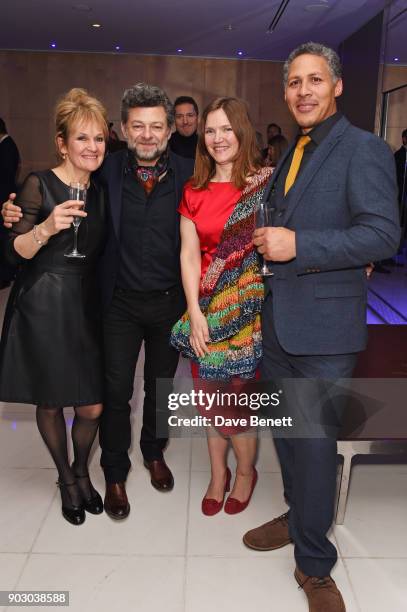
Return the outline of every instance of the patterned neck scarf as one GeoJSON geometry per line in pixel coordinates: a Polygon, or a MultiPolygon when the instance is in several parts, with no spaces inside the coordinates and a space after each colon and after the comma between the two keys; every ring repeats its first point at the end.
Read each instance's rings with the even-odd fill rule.
{"type": "Polygon", "coordinates": [[[148,196],[152,191],[162,175],[166,173],[168,169],[169,159],[169,151],[168,147],[163,153],[154,166],[147,166],[139,165],[133,151],[128,150],[129,156],[129,167],[138,181],[143,187],[148,196]]]}

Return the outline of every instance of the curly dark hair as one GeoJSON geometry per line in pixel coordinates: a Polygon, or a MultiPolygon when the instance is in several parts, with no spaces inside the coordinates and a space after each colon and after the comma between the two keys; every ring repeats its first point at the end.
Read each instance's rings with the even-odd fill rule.
{"type": "Polygon", "coordinates": [[[128,121],[128,109],[140,107],[153,107],[162,106],[166,113],[168,126],[171,127],[174,123],[174,107],[164,90],[158,87],[144,83],[138,83],[130,88],[125,90],[122,98],[121,111],[121,119],[124,124],[128,121]]]}

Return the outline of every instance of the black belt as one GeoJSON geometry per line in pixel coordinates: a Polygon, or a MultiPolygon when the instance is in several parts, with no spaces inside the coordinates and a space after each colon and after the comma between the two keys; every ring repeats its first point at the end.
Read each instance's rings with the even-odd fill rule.
{"type": "Polygon", "coordinates": [[[115,289],[115,293],[123,293],[136,296],[150,296],[169,295],[170,293],[174,293],[178,291],[182,291],[182,286],[177,284],[169,287],[165,289],[143,290],[138,290],[116,286],[115,289]]]}

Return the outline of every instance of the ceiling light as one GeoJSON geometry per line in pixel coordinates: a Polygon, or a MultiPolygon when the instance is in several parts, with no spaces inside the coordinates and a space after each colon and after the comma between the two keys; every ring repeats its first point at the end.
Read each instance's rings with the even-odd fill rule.
{"type": "Polygon", "coordinates": [[[399,61],[399,57],[394,57],[394,61],[397,61],[395,62],[399,61]]]}
{"type": "Polygon", "coordinates": [[[56,48],[56,44],[57,43],[53,42],[51,43],[50,44],[51,49],[52,48],[56,48]]]}
{"type": "Polygon", "coordinates": [[[98,23],[94,23],[93,25],[92,23],[92,27],[96,28],[100,28],[101,26],[102,25],[98,23]]]}
{"type": "Polygon", "coordinates": [[[72,9],[77,11],[84,12],[88,12],[92,11],[92,8],[86,4],[77,4],[72,6],[72,9]]]}
{"type": "Polygon", "coordinates": [[[118,50],[116,51],[120,50],[120,46],[116,45],[118,46],[115,46],[115,50],[118,50]]]}
{"type": "Polygon", "coordinates": [[[236,53],[240,56],[244,56],[242,55],[244,54],[242,50],[240,50],[236,53]]]}
{"type": "Polygon", "coordinates": [[[177,51],[177,53],[182,53],[183,51],[183,49],[182,48],[178,48],[177,51]]]}
{"type": "Polygon", "coordinates": [[[326,3],[321,3],[319,4],[310,4],[304,7],[306,11],[311,12],[316,12],[330,8],[328,4],[326,3]]]}

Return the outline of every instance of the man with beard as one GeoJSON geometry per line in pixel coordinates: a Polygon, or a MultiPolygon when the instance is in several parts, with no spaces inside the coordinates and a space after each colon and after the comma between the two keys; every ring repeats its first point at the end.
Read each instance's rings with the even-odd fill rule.
{"type": "MultiPolygon", "coordinates": [[[[179,353],[168,345],[171,328],[185,310],[185,300],[181,284],[179,218],[177,210],[184,184],[193,173],[193,161],[179,157],[170,150],[168,144],[174,120],[174,109],[166,93],[158,87],[140,83],[124,91],[121,110],[122,131],[129,147],[107,157],[99,173],[109,193],[110,213],[106,246],[100,266],[104,311],[105,398],[100,427],[101,462],[106,481],[105,510],[112,519],[125,519],[131,511],[124,485],[131,465],[128,453],[131,443],[130,407],[136,366],[142,342],[145,348],[143,423],[140,442],[145,467],[149,470],[152,485],[161,492],[173,489],[173,477],[162,456],[168,437],[156,434],[156,379],[172,379],[177,368],[179,353]]],[[[5,226],[19,220],[20,209],[9,203],[4,205],[5,226]]]]}
{"type": "Polygon", "coordinates": [[[132,396],[135,370],[142,342],[145,346],[143,423],[140,444],[145,466],[149,469],[153,486],[163,492],[173,488],[173,477],[163,458],[163,451],[168,438],[156,436],[156,380],[162,378],[173,379],[178,363],[178,353],[169,346],[170,331],[185,309],[185,301],[181,285],[179,219],[177,208],[181,198],[183,186],[193,171],[193,161],[181,158],[169,151],[168,143],[174,121],[174,109],[166,93],[157,87],[140,83],[124,92],[121,111],[122,129],[129,150],[118,152],[107,158],[102,170],[102,177],[106,182],[109,193],[111,217],[108,238],[101,269],[105,308],[104,327],[106,387],[104,409],[100,426],[101,462],[106,480],[105,511],[114,519],[124,519],[130,511],[125,489],[125,482],[130,466],[128,451],[131,443],[130,400],[132,396]]]}

